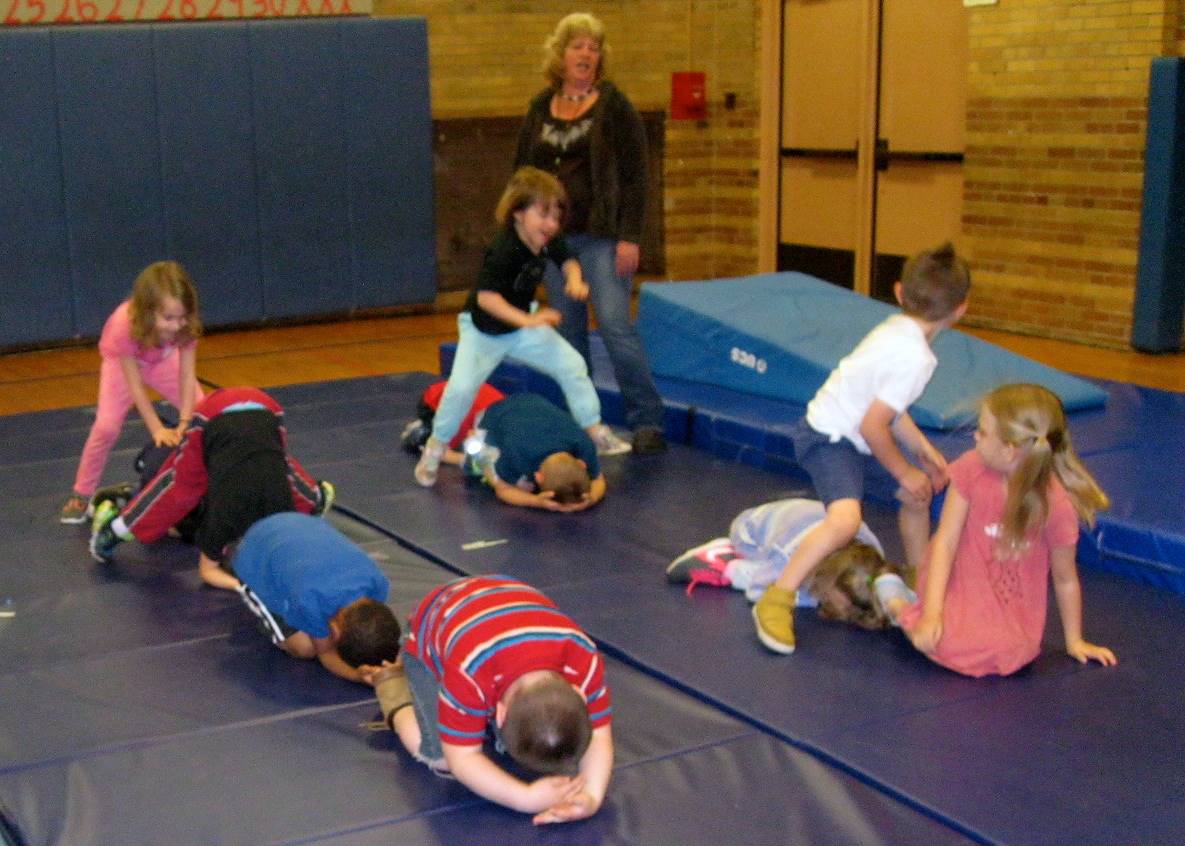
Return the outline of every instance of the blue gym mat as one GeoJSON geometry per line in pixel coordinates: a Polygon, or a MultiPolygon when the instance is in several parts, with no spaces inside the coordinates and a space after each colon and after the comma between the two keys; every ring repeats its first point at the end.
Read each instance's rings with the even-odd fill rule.
{"type": "MultiPolygon", "coordinates": [[[[359,727],[377,714],[371,691],[332,677],[314,663],[290,659],[265,642],[236,595],[200,586],[194,549],[174,540],[152,545],[122,544],[110,566],[95,565],[85,550],[86,530],[53,522],[91,417],[85,409],[0,417],[0,485],[11,492],[0,515],[0,597],[15,614],[0,623],[0,843],[52,844],[515,844],[544,842],[613,844],[818,842],[860,844],[882,842],[965,843],[967,837],[861,779],[612,657],[607,671],[615,694],[616,769],[606,806],[591,820],[558,828],[533,829],[527,818],[480,800],[454,782],[437,779],[403,753],[392,735],[359,727]]],[[[365,503],[368,486],[378,495],[399,487],[415,495],[407,508],[423,517],[435,493],[409,486],[410,457],[391,448],[428,377],[415,375],[274,390],[287,408],[292,447],[313,473],[336,481],[341,503],[365,503]]],[[[403,617],[430,587],[453,574],[343,511],[332,520],[366,549],[393,581],[391,603],[403,617]]],[[[125,479],[145,432],[131,421],[108,466],[107,482],[125,479]]],[[[494,514],[500,509],[477,504],[439,512],[440,528],[461,527],[465,513],[494,514]]],[[[680,494],[655,464],[651,492],[688,506],[695,492],[680,494]]],[[[469,498],[489,492],[445,483],[438,492],[469,498]]],[[[373,515],[396,527],[412,515],[399,510],[373,515]]],[[[580,622],[594,610],[581,603],[567,607],[580,622]]]]}
{"type": "MultiPolygon", "coordinates": [[[[663,456],[606,459],[609,494],[594,511],[575,515],[554,515],[503,506],[487,491],[446,468],[432,491],[411,484],[412,455],[338,457],[320,471],[341,480],[350,512],[385,529],[424,554],[466,573],[508,572],[538,583],[566,607],[614,654],[793,745],[981,842],[1049,844],[1115,841],[1123,835],[1149,841],[1185,827],[1185,768],[1175,750],[1185,724],[1180,708],[1185,598],[1107,572],[1083,571],[1086,636],[1115,649],[1121,662],[1117,668],[1081,667],[1062,653],[1056,611],[1050,613],[1044,653],[1031,667],[1008,679],[970,680],[936,667],[914,652],[897,632],[872,634],[800,614],[798,653],[788,658],[772,656],[757,645],[743,598],[734,592],[702,588],[690,598],[662,581],[662,567],[685,548],[726,531],[733,514],[754,503],[805,491],[794,479],[676,444],[663,456]],[[466,551],[464,544],[479,541],[492,545],[466,551]]],[[[872,503],[867,517],[893,556],[900,554],[888,509],[872,503]]],[[[389,414],[412,416],[418,383],[408,376],[409,395],[388,404],[389,414]]],[[[319,411],[305,409],[300,418],[315,419],[319,411]]],[[[890,833],[885,840],[911,842],[890,833]]]]}

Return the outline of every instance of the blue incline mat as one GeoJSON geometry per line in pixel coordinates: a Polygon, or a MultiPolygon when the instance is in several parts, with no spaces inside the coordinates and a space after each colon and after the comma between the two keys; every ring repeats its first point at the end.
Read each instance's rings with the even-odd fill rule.
{"type": "MultiPolygon", "coordinates": [[[[1050,613],[1044,652],[1034,665],[1010,679],[970,680],[932,665],[912,650],[897,632],[871,634],[799,614],[800,650],[789,659],[769,655],[756,643],[744,600],[738,593],[702,588],[690,598],[662,581],[662,568],[682,550],[726,531],[732,515],[757,502],[804,492],[791,480],[675,444],[667,455],[606,459],[609,494],[597,510],[577,515],[554,515],[501,506],[482,486],[466,484],[448,467],[433,490],[418,489],[411,481],[412,455],[388,455],[376,462],[373,443],[358,457],[330,459],[319,470],[339,481],[351,510],[425,553],[465,572],[509,572],[538,583],[580,619],[608,650],[807,751],[981,842],[1048,844],[1115,841],[1124,835],[1149,842],[1185,827],[1185,766],[1175,752],[1185,727],[1179,669],[1185,656],[1185,599],[1104,572],[1084,572],[1086,636],[1114,648],[1122,661],[1117,668],[1080,667],[1062,653],[1056,611],[1050,613]]],[[[893,555],[899,555],[889,511],[873,504],[867,517],[893,555]]],[[[388,403],[388,413],[412,416],[415,390],[388,403]]],[[[401,420],[391,420],[386,437],[392,442],[401,420]]],[[[889,831],[886,841],[912,842],[889,831]]],[[[302,408],[301,421],[319,413],[302,408]]]]}
{"type": "MultiPolygon", "coordinates": [[[[750,394],[803,403],[808,402],[836,364],[877,324],[897,309],[801,273],[778,273],[706,282],[648,283],[642,285],[637,323],[655,375],[735,389],[750,394]]],[[[918,424],[943,430],[962,424],[974,415],[977,398],[1002,383],[1037,382],[1056,392],[1070,410],[1102,405],[1107,395],[1092,384],[957,331],[941,333],[934,346],[939,363],[931,383],[910,411],[918,424]]]]}
{"type": "MultiPolygon", "coordinates": [[[[23,844],[233,843],[458,844],[728,842],[733,839],[774,846],[789,836],[804,842],[859,844],[878,842],[966,843],[965,836],[763,731],[611,658],[608,672],[615,696],[616,775],[606,805],[594,819],[558,829],[533,829],[525,817],[490,805],[451,781],[436,779],[399,749],[392,735],[359,727],[377,713],[370,690],[334,678],[313,663],[291,660],[265,642],[235,595],[200,587],[193,548],[169,540],[151,547],[123,543],[112,566],[96,566],[85,551],[86,530],[52,522],[90,420],[84,411],[0,417],[0,484],[13,493],[0,511],[0,596],[14,600],[0,626],[0,830],[13,829],[23,844]]],[[[343,502],[362,500],[362,483],[390,487],[394,470],[403,481],[407,456],[391,450],[427,376],[308,386],[274,392],[287,407],[294,450],[315,474],[335,480],[343,502]]],[[[364,547],[392,579],[391,603],[403,618],[427,590],[452,574],[343,513],[334,522],[364,547]]],[[[109,465],[108,481],[118,480],[145,436],[140,425],[131,422],[109,465]]],[[[589,610],[571,607],[578,621],[589,610]]]]}

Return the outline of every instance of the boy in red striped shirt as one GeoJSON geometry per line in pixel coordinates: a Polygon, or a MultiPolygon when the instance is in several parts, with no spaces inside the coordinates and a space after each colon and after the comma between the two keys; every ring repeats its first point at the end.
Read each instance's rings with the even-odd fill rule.
{"type": "Polygon", "coordinates": [[[384,717],[410,752],[434,770],[450,772],[478,795],[513,809],[533,814],[535,824],[563,822],[590,817],[602,804],[612,769],[611,696],[603,678],[604,662],[592,640],[546,596],[524,583],[504,576],[462,578],[431,591],[412,616],[399,667],[390,667],[375,683],[384,717]],[[525,767],[545,775],[528,783],[505,771],[482,751],[488,725],[493,724],[497,747],[525,767]]]}

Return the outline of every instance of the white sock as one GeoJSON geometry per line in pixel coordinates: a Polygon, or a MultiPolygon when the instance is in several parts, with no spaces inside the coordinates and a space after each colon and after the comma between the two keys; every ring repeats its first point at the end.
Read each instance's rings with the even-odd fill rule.
{"type": "Polygon", "coordinates": [[[874,581],[874,589],[877,597],[893,625],[898,626],[897,616],[890,611],[890,601],[894,599],[900,599],[909,604],[917,603],[917,594],[907,586],[903,579],[899,575],[892,573],[887,573],[877,577],[874,581]]]}
{"type": "Polygon", "coordinates": [[[121,515],[111,522],[110,527],[116,536],[126,541],[134,539],[134,535],[127,526],[121,515]]]}

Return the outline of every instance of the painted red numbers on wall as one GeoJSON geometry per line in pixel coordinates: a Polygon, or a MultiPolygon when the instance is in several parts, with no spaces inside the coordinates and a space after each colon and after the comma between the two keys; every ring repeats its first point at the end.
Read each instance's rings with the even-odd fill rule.
{"type": "Polygon", "coordinates": [[[374,0],[0,0],[0,9],[4,10],[3,25],[8,26],[47,24],[111,23],[134,21],[213,20],[240,18],[265,18],[370,14],[374,0]]]}

